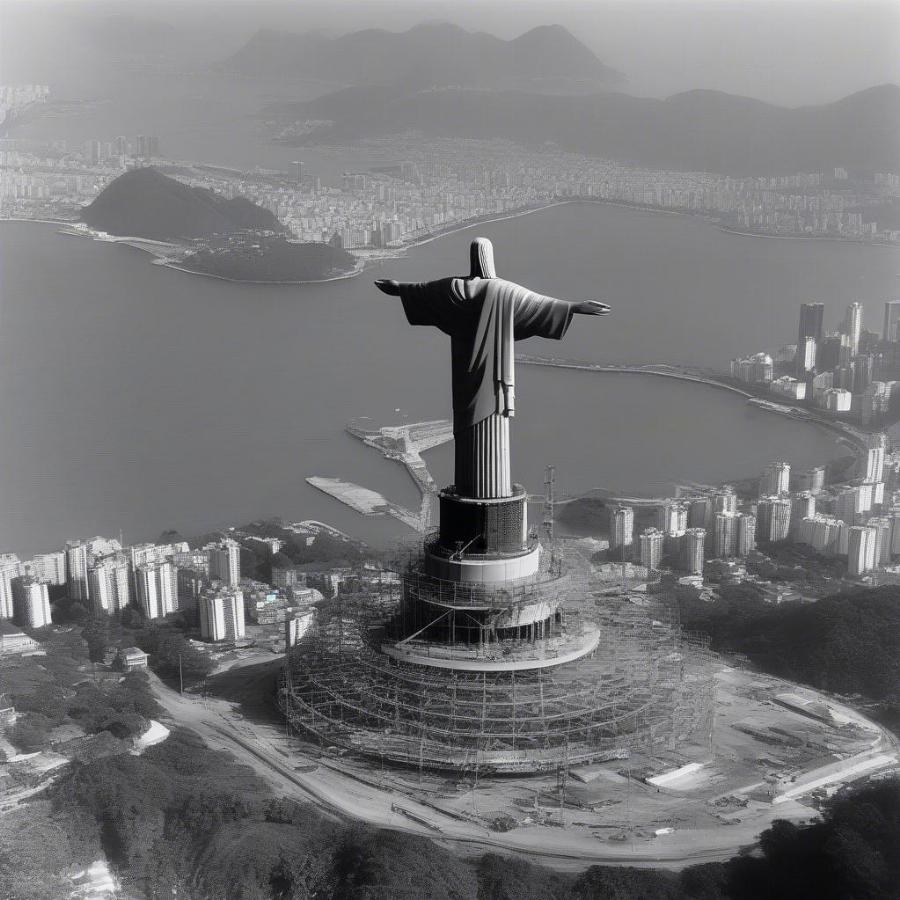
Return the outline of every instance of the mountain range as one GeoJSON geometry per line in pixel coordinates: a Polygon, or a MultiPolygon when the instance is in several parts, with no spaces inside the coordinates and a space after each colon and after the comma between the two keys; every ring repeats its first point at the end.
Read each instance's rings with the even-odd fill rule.
{"type": "Polygon", "coordinates": [[[837,166],[866,171],[900,171],[900,86],[887,84],[867,89],[827,105],[786,108],[743,97],[707,90],[695,90],[660,100],[610,92],[579,96],[556,96],[524,91],[489,91],[466,88],[412,89],[374,84],[347,88],[307,102],[271,105],[265,113],[283,118],[319,120],[329,124],[297,139],[296,143],[335,142],[407,132],[419,132],[428,137],[447,136],[474,139],[506,139],[530,146],[551,143],[561,149],[646,166],[729,174],[737,176],[825,172],[837,166]]]}
{"type": "Polygon", "coordinates": [[[225,70],[248,75],[307,76],[348,84],[371,85],[401,85],[410,88],[446,86],[586,92],[623,81],[622,75],[602,63],[594,53],[561,25],[539,26],[510,41],[482,32],[471,32],[449,23],[426,23],[401,33],[377,29],[357,31],[334,38],[313,32],[304,34],[259,30],[245,45],[221,64],[225,70]]]}
{"type": "Polygon", "coordinates": [[[165,175],[152,167],[130,169],[110,183],[81,213],[80,219],[93,228],[115,235],[141,237],[157,240],[170,240],[200,238],[246,230],[282,231],[282,226],[272,213],[244,198],[226,199],[207,189],[191,187],[165,175]]]}

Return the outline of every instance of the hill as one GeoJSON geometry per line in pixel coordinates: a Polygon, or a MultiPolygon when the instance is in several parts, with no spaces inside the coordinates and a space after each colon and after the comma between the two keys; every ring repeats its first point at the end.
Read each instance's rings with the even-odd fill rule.
{"type": "Polygon", "coordinates": [[[713,603],[690,599],[681,599],[681,622],[687,629],[710,634],[713,649],[739,652],[745,655],[762,670],[781,677],[806,683],[820,689],[845,694],[861,694],[870,699],[888,704],[900,703],[900,586],[885,586],[876,588],[864,588],[833,595],[813,603],[795,602],[773,605],[754,599],[740,588],[724,589],[722,599],[713,603]]]}
{"type": "Polygon", "coordinates": [[[603,64],[591,50],[560,25],[539,26],[508,42],[484,32],[470,32],[450,23],[428,23],[401,33],[372,28],[332,38],[317,33],[295,34],[260,29],[243,47],[221,64],[226,70],[247,75],[304,75],[361,85],[402,85],[411,89],[447,85],[481,88],[528,87],[539,90],[587,90],[621,82],[623,76],[603,64]]]}
{"type": "Polygon", "coordinates": [[[117,235],[163,240],[200,238],[246,230],[281,230],[282,226],[273,214],[244,198],[226,199],[207,189],[191,187],[166,176],[153,167],[129,170],[109,184],[81,214],[80,219],[93,228],[117,235]]]}
{"type": "Polygon", "coordinates": [[[837,166],[868,171],[900,171],[900,86],[889,84],[871,88],[829,104],[790,109],[715,91],[692,91],[661,100],[634,97],[614,92],[565,97],[518,91],[480,91],[461,87],[426,90],[404,90],[376,84],[341,90],[305,103],[276,105],[269,112],[294,119],[315,119],[333,123],[300,140],[332,142],[415,130],[427,136],[454,136],[473,139],[502,138],[533,146],[550,142],[564,150],[654,167],[744,175],[770,175],[828,171],[837,166]]]}

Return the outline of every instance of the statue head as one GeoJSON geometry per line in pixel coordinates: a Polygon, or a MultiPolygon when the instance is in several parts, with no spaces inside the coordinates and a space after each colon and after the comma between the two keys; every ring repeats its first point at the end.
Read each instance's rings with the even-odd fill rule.
{"type": "Polygon", "coordinates": [[[479,236],[470,243],[470,277],[493,278],[497,277],[494,261],[493,247],[490,240],[479,236]]]}

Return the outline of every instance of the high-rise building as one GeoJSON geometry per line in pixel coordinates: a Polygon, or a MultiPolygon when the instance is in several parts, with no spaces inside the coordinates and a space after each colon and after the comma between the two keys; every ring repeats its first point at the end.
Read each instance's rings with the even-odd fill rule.
{"type": "Polygon", "coordinates": [[[810,337],[806,337],[798,346],[797,357],[797,371],[801,374],[805,374],[814,371],[816,366],[817,344],[814,338],[810,337]]]}
{"type": "Polygon", "coordinates": [[[12,619],[14,615],[14,609],[12,585],[13,580],[25,574],[25,566],[19,559],[17,555],[9,553],[0,554],[0,619],[12,619]]]}
{"type": "Polygon", "coordinates": [[[230,587],[204,590],[199,600],[201,638],[210,641],[233,641],[241,639],[245,636],[244,598],[241,589],[230,587]]]}
{"type": "Polygon", "coordinates": [[[650,570],[658,570],[662,558],[664,546],[664,533],[656,528],[650,528],[643,531],[639,537],[640,557],[640,564],[650,570]]]}
{"type": "Polygon", "coordinates": [[[65,553],[61,551],[36,554],[26,565],[27,569],[40,581],[50,585],[58,586],[66,584],[66,560],[65,553]]]}
{"type": "Polygon", "coordinates": [[[866,526],[876,528],[877,536],[875,559],[874,567],[885,566],[890,564],[892,552],[892,522],[890,518],[877,516],[868,518],[866,526]]]}
{"type": "Polygon", "coordinates": [[[850,356],[856,356],[859,351],[859,345],[861,333],[863,308],[859,302],[854,302],[849,305],[847,309],[844,321],[843,333],[849,337],[850,356]]]}
{"type": "Polygon", "coordinates": [[[706,528],[710,525],[712,512],[712,498],[708,496],[690,498],[687,502],[688,508],[687,527],[699,527],[706,528]]]}
{"type": "MultiPolygon", "coordinates": [[[[142,565],[173,559],[176,555],[192,553],[186,541],[170,543],[164,543],[160,544],[147,542],[130,546],[127,551],[132,572],[142,565]]],[[[193,551],[202,553],[204,551],[193,551]]]]}
{"type": "Polygon", "coordinates": [[[831,371],[841,364],[842,358],[842,348],[846,346],[845,358],[849,363],[849,340],[843,334],[830,334],[823,338],[817,346],[817,370],[822,371],[831,371]]]}
{"type": "Polygon", "coordinates": [[[859,404],[860,420],[864,426],[878,425],[882,423],[890,410],[892,392],[890,383],[878,381],[874,381],[865,387],[860,398],[859,404]]]}
{"type": "Polygon", "coordinates": [[[824,466],[818,466],[796,475],[796,489],[799,491],[807,491],[814,495],[822,492],[825,485],[826,470],[824,466]]]}
{"type": "Polygon", "coordinates": [[[810,380],[810,385],[812,397],[815,404],[821,407],[825,405],[824,399],[826,392],[834,388],[834,374],[830,371],[824,371],[812,376],[810,380]]]}
{"type": "Polygon", "coordinates": [[[34,628],[40,628],[51,624],[51,611],[47,585],[30,576],[19,576],[12,581],[14,616],[15,623],[22,626],[34,628]]]}
{"type": "Polygon", "coordinates": [[[834,512],[835,516],[850,525],[855,525],[857,516],[863,512],[862,505],[862,497],[858,487],[852,486],[846,486],[840,490],[835,497],[834,504],[834,512]]]}
{"type": "Polygon", "coordinates": [[[762,475],[760,482],[759,496],[764,497],[780,496],[788,494],[790,489],[790,464],[782,461],[776,461],[767,466],[762,475]]]}
{"type": "Polygon", "coordinates": [[[854,394],[862,393],[873,383],[875,367],[875,358],[873,354],[856,354],[851,361],[851,375],[852,385],[851,389],[854,394]]]}
{"type": "Polygon", "coordinates": [[[110,614],[123,609],[131,603],[131,577],[128,558],[124,553],[118,553],[99,559],[88,567],[88,582],[91,606],[95,614],[105,613],[110,614]]]}
{"type": "Polygon", "coordinates": [[[209,566],[209,555],[207,550],[189,550],[183,551],[176,551],[168,558],[179,570],[183,568],[188,569],[203,573],[208,578],[209,566]]]}
{"type": "Polygon", "coordinates": [[[823,391],[821,397],[821,406],[828,411],[834,413],[849,413],[852,409],[852,394],[849,390],[842,387],[834,387],[834,388],[823,391]]]}
{"type": "Polygon", "coordinates": [[[121,551],[121,543],[117,540],[97,536],[87,541],[67,541],[65,547],[67,592],[69,599],[81,601],[89,599],[88,568],[95,557],[103,557],[121,551]]]}
{"type": "Polygon", "coordinates": [[[882,337],[885,342],[892,343],[897,343],[900,339],[900,334],[898,334],[898,324],[900,324],[900,300],[885,301],[884,321],[882,337]]]}
{"type": "Polygon", "coordinates": [[[798,491],[791,494],[792,507],[791,508],[791,533],[795,534],[801,520],[814,516],[816,512],[816,498],[811,492],[805,491],[798,491]]]}
{"type": "Polygon", "coordinates": [[[735,556],[740,557],[746,557],[756,548],[756,517],[750,514],[742,513],[736,514],[736,529],[735,556]]]}
{"type": "Polygon", "coordinates": [[[846,555],[847,549],[848,526],[842,520],[817,513],[815,516],[802,520],[799,526],[797,540],[810,546],[818,552],[824,555],[846,555]]]}
{"type": "Polygon", "coordinates": [[[704,567],[704,560],[706,532],[703,528],[689,528],[681,535],[680,544],[679,563],[682,570],[692,575],[702,575],[704,567]]]}
{"type": "Polygon", "coordinates": [[[733,513],[737,512],[737,496],[732,486],[728,485],[723,485],[719,492],[714,495],[713,502],[713,512],[716,513],[722,512],[733,513]]]}
{"type": "Polygon", "coordinates": [[[712,546],[712,557],[722,559],[735,556],[736,547],[737,515],[733,513],[715,513],[713,521],[712,546]]]}
{"type": "Polygon", "coordinates": [[[628,506],[617,506],[611,508],[609,512],[609,547],[610,551],[622,550],[633,545],[633,530],[634,510],[628,506]]]}
{"type": "Polygon", "coordinates": [[[178,567],[177,573],[178,610],[196,611],[202,593],[210,586],[207,571],[188,567],[178,567]]]}
{"type": "Polygon", "coordinates": [[[733,377],[748,383],[760,383],[764,384],[772,381],[774,376],[774,366],[772,357],[765,353],[759,353],[745,358],[738,358],[731,361],[731,373],[733,377]]]}
{"type": "Polygon", "coordinates": [[[885,433],[875,433],[867,436],[867,454],[865,460],[865,470],[862,474],[865,482],[880,482],[884,480],[884,468],[887,439],[885,433]]]}
{"type": "Polygon", "coordinates": [[[163,617],[177,610],[177,570],[169,561],[140,564],[135,573],[137,601],[147,619],[151,620],[163,617]]]}
{"type": "Polygon", "coordinates": [[[879,536],[877,528],[866,526],[850,526],[848,540],[848,575],[853,576],[858,576],[874,569],[876,565],[876,556],[879,536]]]}
{"type": "Polygon", "coordinates": [[[89,595],[89,589],[87,581],[88,561],[88,543],[81,541],[67,541],[65,545],[67,594],[70,600],[79,601],[87,599],[89,595]]]}
{"type": "Polygon", "coordinates": [[[801,303],[798,337],[798,356],[806,338],[812,338],[817,345],[821,344],[823,337],[824,304],[819,302],[801,303]]]}
{"type": "Polygon", "coordinates": [[[240,582],[240,544],[235,540],[226,538],[208,548],[209,556],[209,570],[211,579],[219,581],[229,586],[237,586],[240,582]]]}
{"type": "Polygon", "coordinates": [[[782,497],[770,496],[761,498],[757,505],[757,526],[756,535],[758,540],[764,542],[775,542],[784,540],[789,536],[790,524],[791,502],[790,497],[782,497]]]}
{"type": "Polygon", "coordinates": [[[889,518],[891,519],[892,526],[891,557],[900,556],[900,510],[895,509],[891,511],[889,518]]]}
{"type": "Polygon", "coordinates": [[[681,502],[677,502],[672,504],[668,509],[667,518],[666,529],[667,535],[676,536],[683,534],[687,528],[687,505],[681,502]]]}

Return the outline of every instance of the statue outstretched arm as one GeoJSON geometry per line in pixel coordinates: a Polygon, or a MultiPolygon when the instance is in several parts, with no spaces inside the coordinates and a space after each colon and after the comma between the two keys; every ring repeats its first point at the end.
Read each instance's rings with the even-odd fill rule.
{"type": "Polygon", "coordinates": [[[588,300],[584,301],[571,303],[573,313],[578,314],[599,316],[609,314],[611,307],[606,303],[596,300],[588,300]]]}
{"type": "Polygon", "coordinates": [[[400,282],[390,279],[379,279],[374,282],[377,288],[386,294],[393,296],[400,296],[401,290],[400,282]]]}

